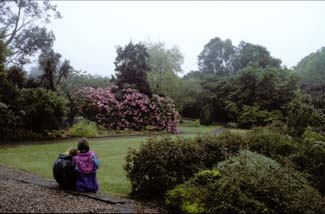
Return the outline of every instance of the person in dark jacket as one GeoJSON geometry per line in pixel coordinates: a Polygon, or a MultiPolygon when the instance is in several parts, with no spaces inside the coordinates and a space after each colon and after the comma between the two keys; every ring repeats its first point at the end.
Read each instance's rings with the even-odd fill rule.
{"type": "Polygon", "coordinates": [[[73,158],[76,154],[77,156],[78,151],[76,148],[70,147],[66,153],[64,153],[60,154],[58,158],[55,162],[53,166],[53,175],[55,179],[61,188],[66,189],[75,189],[76,183],[77,175],[75,171],[75,167],[73,163],[73,158]]]}

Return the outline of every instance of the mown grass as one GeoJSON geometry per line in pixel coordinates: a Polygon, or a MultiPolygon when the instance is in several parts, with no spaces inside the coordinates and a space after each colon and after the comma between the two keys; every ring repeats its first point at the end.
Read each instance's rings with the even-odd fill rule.
{"type": "Polygon", "coordinates": [[[191,137],[196,135],[200,133],[208,133],[213,131],[214,130],[223,127],[220,125],[208,125],[210,126],[199,125],[198,121],[196,121],[184,120],[182,124],[181,122],[180,129],[180,135],[191,137]]]}
{"type": "MultiPolygon", "coordinates": [[[[101,161],[101,165],[97,175],[101,191],[124,195],[130,192],[130,184],[126,177],[125,172],[123,169],[125,155],[126,155],[129,148],[139,148],[140,144],[148,138],[147,136],[137,137],[126,136],[124,137],[118,137],[107,140],[99,139],[94,139],[90,140],[90,145],[92,150],[96,151],[101,161]]],[[[52,178],[52,165],[57,158],[59,153],[66,151],[67,148],[73,146],[77,147],[77,141],[69,141],[65,142],[37,145],[27,145],[10,148],[0,148],[0,154],[1,158],[0,163],[31,172],[47,178],[52,178]]],[[[213,130],[219,128],[219,126],[206,126],[192,127],[190,122],[186,122],[181,125],[181,134],[172,136],[181,136],[192,137],[199,133],[208,133],[213,130]]]]}

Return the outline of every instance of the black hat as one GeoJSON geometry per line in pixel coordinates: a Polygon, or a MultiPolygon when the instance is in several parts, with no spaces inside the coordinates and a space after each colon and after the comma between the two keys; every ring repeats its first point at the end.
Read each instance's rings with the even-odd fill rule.
{"type": "Polygon", "coordinates": [[[78,143],[78,150],[83,153],[88,152],[89,150],[89,144],[86,138],[81,138],[78,143]]]}

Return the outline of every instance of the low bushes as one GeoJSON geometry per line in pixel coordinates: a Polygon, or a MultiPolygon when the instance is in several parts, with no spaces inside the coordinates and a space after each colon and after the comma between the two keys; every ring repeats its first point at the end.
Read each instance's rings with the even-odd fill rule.
{"type": "Polygon", "coordinates": [[[297,169],[310,175],[310,180],[319,191],[324,195],[325,195],[325,142],[316,142],[312,144],[309,144],[311,145],[305,147],[305,149],[291,157],[290,159],[294,162],[297,169]]]}
{"type": "Polygon", "coordinates": [[[190,139],[179,139],[164,138],[160,140],[151,139],[138,151],[134,150],[130,151],[126,159],[127,163],[125,168],[132,185],[132,192],[136,195],[155,196],[161,199],[164,194],[166,203],[173,211],[188,213],[324,213],[325,203],[321,194],[325,194],[325,149],[324,136],[315,132],[310,128],[305,131],[302,138],[293,138],[285,134],[287,129],[281,122],[264,128],[257,128],[245,134],[226,132],[218,136],[205,135],[190,139]]]}
{"type": "Polygon", "coordinates": [[[208,188],[214,185],[221,177],[219,171],[215,170],[203,170],[194,175],[190,180],[183,184],[179,184],[174,189],[167,192],[165,202],[168,207],[179,212],[186,213],[207,213],[208,209],[205,205],[206,203],[205,198],[209,192],[208,188]]]}
{"type": "Polygon", "coordinates": [[[312,98],[311,97],[307,95],[302,95],[304,96],[299,96],[290,102],[287,107],[288,117],[287,121],[289,133],[293,136],[295,136],[299,137],[303,134],[305,129],[309,126],[319,127],[324,126],[325,120],[325,116],[320,109],[315,108],[315,107],[312,102],[312,98]]]}
{"type": "Polygon", "coordinates": [[[307,143],[313,143],[317,141],[321,141],[325,142],[325,135],[323,135],[314,131],[311,127],[307,127],[304,132],[302,136],[304,142],[307,143]]]}
{"type": "Polygon", "coordinates": [[[64,99],[54,92],[48,91],[43,88],[36,88],[34,89],[21,89],[21,97],[20,105],[22,109],[23,113],[22,119],[24,128],[31,130],[35,132],[39,132],[45,130],[50,130],[57,129],[61,129],[66,116],[66,103],[64,99]]]}
{"type": "Polygon", "coordinates": [[[204,151],[204,157],[201,157],[204,159],[204,163],[205,167],[210,168],[214,166],[217,163],[224,160],[232,155],[237,153],[241,147],[247,147],[247,143],[245,137],[242,135],[238,134],[234,134],[226,131],[227,132],[225,132],[218,136],[205,135],[194,138],[193,142],[196,143],[202,147],[204,151]]]}
{"type": "Polygon", "coordinates": [[[147,196],[151,195],[160,196],[167,190],[172,188],[177,184],[182,183],[190,178],[195,173],[202,169],[210,168],[219,161],[224,160],[232,154],[238,152],[243,139],[242,139],[237,135],[231,135],[229,132],[220,136],[199,136],[194,139],[190,139],[178,138],[174,140],[169,137],[160,139],[152,138],[142,145],[139,151],[134,150],[130,150],[127,155],[125,168],[127,175],[131,182],[132,188],[132,193],[136,195],[143,195],[147,196]]]}
{"type": "Polygon", "coordinates": [[[249,141],[250,146],[250,150],[255,151],[259,153],[261,153],[269,157],[276,159],[280,156],[284,156],[287,157],[299,151],[299,145],[292,140],[288,135],[284,135],[277,132],[272,131],[269,129],[262,128],[258,128],[253,130],[249,133],[247,137],[248,137],[247,141],[249,141]]]}
{"type": "Polygon", "coordinates": [[[82,119],[71,127],[69,130],[69,135],[75,137],[93,137],[98,135],[98,129],[96,123],[85,119],[82,119]]]}
{"type": "Polygon", "coordinates": [[[307,128],[303,134],[303,142],[301,142],[302,149],[298,152],[291,156],[290,159],[295,165],[297,169],[310,175],[310,179],[313,183],[316,188],[324,195],[325,193],[325,136],[314,132],[311,128],[307,128]]]}
{"type": "Polygon", "coordinates": [[[194,174],[204,167],[203,161],[204,151],[198,144],[190,142],[190,140],[179,138],[176,141],[169,137],[160,139],[152,138],[142,145],[139,151],[131,150],[130,149],[126,157],[126,162],[125,169],[127,173],[127,177],[130,179],[132,187],[132,193],[136,195],[153,196],[161,196],[165,191],[174,187],[175,185],[183,182],[190,178],[194,174]]]}
{"type": "Polygon", "coordinates": [[[267,127],[268,128],[259,128],[255,129],[248,134],[246,139],[249,143],[249,150],[263,154],[276,160],[282,162],[292,162],[293,167],[298,170],[309,175],[309,179],[316,188],[323,194],[325,193],[325,137],[317,132],[313,131],[310,127],[306,129],[301,138],[293,138],[287,135],[282,134],[267,127]]]}
{"type": "Polygon", "coordinates": [[[16,116],[12,110],[10,110],[9,106],[4,103],[0,102],[0,134],[1,136],[0,141],[3,140],[12,139],[10,138],[14,137],[12,132],[21,125],[21,122],[20,117],[16,116]]]}
{"type": "Polygon", "coordinates": [[[260,126],[260,125],[264,126],[272,122],[273,121],[279,120],[282,118],[282,114],[279,110],[277,111],[270,111],[262,110],[257,106],[249,106],[245,105],[238,118],[239,126],[243,128],[250,128],[253,126],[260,126]]]}
{"type": "Polygon", "coordinates": [[[246,151],[242,151],[239,156],[235,156],[219,164],[216,170],[206,170],[198,173],[186,183],[179,185],[174,189],[167,192],[166,197],[166,204],[172,208],[185,213],[320,213],[324,212],[324,202],[318,192],[310,186],[307,180],[299,173],[282,166],[275,161],[262,155],[246,151]]]}
{"type": "Polygon", "coordinates": [[[5,96],[0,95],[0,126],[3,130],[0,130],[0,141],[32,140],[52,138],[46,132],[63,128],[66,114],[66,101],[56,93],[42,88],[38,88],[26,89],[27,88],[20,89],[14,88],[14,94],[10,87],[4,87],[0,82],[0,91],[3,91],[5,96]],[[9,93],[4,92],[9,90],[9,93]]]}

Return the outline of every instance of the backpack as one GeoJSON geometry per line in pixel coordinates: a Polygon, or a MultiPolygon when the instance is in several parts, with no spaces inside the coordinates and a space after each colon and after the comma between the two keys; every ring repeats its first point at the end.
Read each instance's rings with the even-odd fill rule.
{"type": "Polygon", "coordinates": [[[89,152],[85,153],[79,153],[79,154],[75,156],[76,163],[78,168],[81,173],[86,174],[92,173],[94,170],[94,163],[93,154],[89,152]]]}

